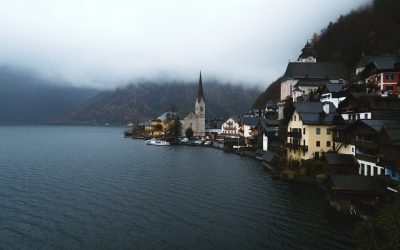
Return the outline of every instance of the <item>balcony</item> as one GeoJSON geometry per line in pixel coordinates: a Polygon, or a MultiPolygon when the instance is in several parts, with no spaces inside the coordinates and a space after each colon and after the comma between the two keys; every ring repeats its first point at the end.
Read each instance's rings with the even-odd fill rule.
{"type": "Polygon", "coordinates": [[[295,151],[298,150],[305,152],[308,152],[308,146],[306,145],[302,145],[290,143],[287,143],[286,146],[287,148],[295,150],[295,151]]]}
{"type": "Polygon", "coordinates": [[[296,138],[297,139],[301,139],[302,135],[303,134],[299,131],[291,131],[293,132],[288,132],[288,137],[296,138]]]}
{"type": "Polygon", "coordinates": [[[236,126],[223,126],[223,129],[226,130],[236,130],[236,126]]]}

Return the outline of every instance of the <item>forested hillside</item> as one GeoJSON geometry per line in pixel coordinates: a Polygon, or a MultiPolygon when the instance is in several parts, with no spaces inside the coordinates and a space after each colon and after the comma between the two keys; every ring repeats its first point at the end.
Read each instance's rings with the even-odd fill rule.
{"type": "MultiPolygon", "coordinates": [[[[194,107],[197,91],[197,84],[181,82],[173,82],[156,84],[151,82],[147,82],[139,84],[133,84],[126,87],[110,91],[103,91],[74,110],[59,120],[60,123],[93,124],[102,124],[106,123],[121,124],[125,124],[128,122],[141,121],[155,118],[165,111],[175,111],[182,117],[189,112],[194,111],[194,107]]],[[[257,97],[259,90],[255,88],[245,88],[235,85],[224,84],[216,82],[203,81],[204,94],[206,103],[206,118],[225,117],[242,113],[247,112],[251,107],[253,100],[257,97]]]]}
{"type": "MultiPolygon", "coordinates": [[[[353,72],[356,65],[363,54],[368,55],[399,54],[400,48],[400,0],[374,0],[371,4],[352,11],[346,15],[341,15],[335,22],[331,22],[328,26],[321,31],[314,45],[317,55],[317,62],[344,62],[350,72],[353,72]]],[[[256,100],[254,104],[255,107],[265,106],[265,102],[279,100],[280,96],[279,81],[277,80],[268,87],[256,100]]]]}
{"type": "Polygon", "coordinates": [[[319,40],[314,46],[316,50],[319,61],[324,62],[328,61],[333,62],[345,62],[349,69],[353,69],[361,57],[363,53],[367,55],[380,55],[385,53],[394,54],[398,54],[400,49],[400,1],[396,0],[375,0],[371,5],[362,7],[344,16],[340,16],[336,22],[329,24],[326,28],[322,30],[319,36],[319,40]]]}

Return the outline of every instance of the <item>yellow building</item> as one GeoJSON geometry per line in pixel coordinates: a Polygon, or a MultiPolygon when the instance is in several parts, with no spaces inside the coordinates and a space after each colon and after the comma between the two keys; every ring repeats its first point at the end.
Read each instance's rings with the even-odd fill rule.
{"type": "Polygon", "coordinates": [[[336,115],[336,107],[331,103],[309,102],[297,102],[293,104],[294,108],[294,111],[288,124],[288,131],[287,144],[286,146],[288,159],[306,160],[319,157],[325,152],[332,150],[333,145],[332,132],[334,119],[336,115]]]}
{"type": "Polygon", "coordinates": [[[172,112],[166,112],[160,116],[155,120],[150,121],[145,123],[145,132],[149,135],[153,136],[158,137],[164,136],[166,132],[170,127],[172,122],[175,118],[176,114],[172,112]]]}

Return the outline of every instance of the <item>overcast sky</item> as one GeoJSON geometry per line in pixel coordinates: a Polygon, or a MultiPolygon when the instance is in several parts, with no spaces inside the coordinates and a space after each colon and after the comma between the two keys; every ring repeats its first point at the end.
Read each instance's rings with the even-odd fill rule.
{"type": "Polygon", "coordinates": [[[187,0],[10,0],[0,0],[0,64],[19,66],[36,71],[44,76],[65,80],[77,85],[104,87],[110,88],[136,79],[156,79],[169,78],[196,81],[200,68],[206,77],[252,85],[265,86],[283,73],[289,60],[296,60],[307,39],[343,14],[347,13],[353,9],[370,2],[370,0],[218,0],[191,1],[187,0]]]}

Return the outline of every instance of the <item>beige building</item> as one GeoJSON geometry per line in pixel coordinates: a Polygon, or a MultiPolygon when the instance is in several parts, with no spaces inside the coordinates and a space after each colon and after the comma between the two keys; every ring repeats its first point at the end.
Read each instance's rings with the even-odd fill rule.
{"type": "Polygon", "coordinates": [[[319,157],[324,153],[331,150],[333,146],[332,137],[333,122],[336,115],[336,107],[331,103],[309,102],[299,102],[293,104],[295,109],[288,124],[288,131],[287,144],[286,146],[288,159],[306,160],[319,157]]]}

